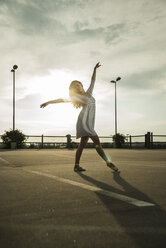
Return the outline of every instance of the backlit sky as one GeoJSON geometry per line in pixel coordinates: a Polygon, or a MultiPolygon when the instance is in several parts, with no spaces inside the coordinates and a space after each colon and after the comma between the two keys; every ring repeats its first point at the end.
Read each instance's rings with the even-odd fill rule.
{"type": "Polygon", "coordinates": [[[99,136],[114,134],[114,85],[109,82],[119,76],[123,79],[117,83],[118,123],[118,132],[125,134],[144,134],[148,131],[158,134],[166,134],[166,23],[166,0],[160,0],[44,0],[0,0],[0,49],[1,53],[0,60],[0,134],[12,127],[12,75],[10,71],[15,63],[19,66],[16,72],[16,127],[28,135],[33,134],[42,135],[65,135],[69,133],[75,136],[75,127],[79,110],[74,109],[70,102],[49,106],[43,109],[39,107],[41,103],[58,98],[68,97],[68,88],[72,80],[76,79],[82,82],[86,90],[89,84],[93,68],[98,61],[102,64],[97,73],[97,78],[94,93],[96,100],[96,123],[95,128],[99,136]]]}

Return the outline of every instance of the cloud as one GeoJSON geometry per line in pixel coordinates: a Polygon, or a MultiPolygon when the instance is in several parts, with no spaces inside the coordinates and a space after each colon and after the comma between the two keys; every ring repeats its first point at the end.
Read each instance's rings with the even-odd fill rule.
{"type": "MultiPolygon", "coordinates": [[[[52,71],[70,72],[71,77],[76,78],[84,82],[86,87],[89,82],[93,68],[96,62],[100,61],[102,66],[98,71],[95,89],[96,97],[99,103],[99,110],[103,111],[105,117],[110,109],[106,106],[114,103],[114,87],[108,82],[120,75],[122,78],[118,85],[118,93],[121,98],[122,102],[126,102],[126,108],[129,108],[127,100],[133,94],[142,94],[145,99],[148,95],[152,108],[155,108],[153,100],[155,95],[162,100],[166,90],[165,81],[165,60],[166,56],[165,49],[165,42],[166,38],[165,31],[166,16],[165,12],[166,2],[161,0],[157,1],[153,0],[149,1],[114,0],[110,1],[106,0],[101,1],[97,0],[59,0],[55,1],[51,0],[46,1],[34,0],[30,1],[24,0],[8,0],[4,1],[0,0],[0,23],[1,40],[0,47],[1,51],[0,72],[0,101],[3,102],[0,107],[3,113],[4,102],[12,99],[12,75],[10,71],[14,64],[18,64],[18,69],[16,72],[16,81],[18,105],[18,110],[22,119],[24,110],[28,112],[27,116],[30,118],[36,114],[31,113],[32,105],[36,106],[38,101],[40,101],[40,96],[36,95],[39,86],[42,86],[37,79],[44,80],[49,77],[52,71]]],[[[133,119],[140,114],[138,107],[140,103],[138,97],[131,97],[134,104],[136,113],[133,119]]],[[[107,127],[100,124],[105,131],[107,127]]],[[[10,107],[6,106],[8,114],[10,107]]],[[[47,86],[42,81],[43,87],[47,86]]],[[[163,101],[160,106],[166,102],[163,101]]],[[[144,114],[144,110],[140,109],[144,114]]],[[[44,100],[44,93],[42,97],[44,100]]]]}
{"type": "Polygon", "coordinates": [[[162,69],[147,71],[143,73],[139,72],[140,73],[133,73],[133,74],[128,76],[125,78],[125,82],[120,84],[120,87],[125,90],[129,90],[132,91],[134,90],[138,92],[139,91],[143,92],[150,91],[151,95],[153,92],[154,94],[159,93],[165,93],[165,83],[166,77],[165,68],[160,68],[162,69]]]}

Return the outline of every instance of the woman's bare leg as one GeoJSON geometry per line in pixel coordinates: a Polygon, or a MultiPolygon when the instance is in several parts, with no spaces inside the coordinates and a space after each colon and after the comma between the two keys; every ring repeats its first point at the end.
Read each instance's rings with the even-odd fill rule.
{"type": "Polygon", "coordinates": [[[98,136],[92,136],[90,137],[94,143],[97,153],[106,161],[104,162],[109,162],[110,160],[109,159],[104,152],[102,147],[98,136]]]}
{"type": "Polygon", "coordinates": [[[83,136],[85,137],[81,137],[81,140],[76,152],[75,161],[75,165],[79,165],[80,160],[83,150],[85,147],[88,141],[89,137],[87,136],[83,136]]]}
{"type": "Polygon", "coordinates": [[[99,138],[96,134],[96,136],[90,136],[90,137],[92,140],[94,142],[97,153],[101,156],[106,163],[107,165],[108,166],[114,170],[116,170],[117,172],[118,168],[111,162],[111,159],[105,154],[100,142],[99,138]]]}

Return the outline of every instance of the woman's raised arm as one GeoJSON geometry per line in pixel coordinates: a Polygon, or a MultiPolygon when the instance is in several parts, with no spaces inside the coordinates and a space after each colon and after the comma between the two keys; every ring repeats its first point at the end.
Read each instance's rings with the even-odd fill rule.
{"type": "Polygon", "coordinates": [[[66,99],[59,98],[59,99],[52,100],[44,103],[40,105],[40,108],[43,108],[50,104],[61,103],[66,102],[70,102],[70,100],[66,99]]]}
{"type": "Polygon", "coordinates": [[[94,84],[96,79],[96,69],[100,67],[101,66],[99,62],[95,65],[91,79],[91,82],[89,87],[87,91],[88,93],[92,94],[93,88],[94,88],[94,84]]]}

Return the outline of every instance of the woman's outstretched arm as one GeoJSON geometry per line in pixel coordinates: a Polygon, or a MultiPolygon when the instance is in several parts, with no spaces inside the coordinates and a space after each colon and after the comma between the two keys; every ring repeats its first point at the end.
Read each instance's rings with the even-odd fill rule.
{"type": "Polygon", "coordinates": [[[92,76],[91,81],[95,81],[96,79],[96,69],[100,67],[101,66],[99,61],[95,66],[94,69],[92,76]]]}
{"type": "Polygon", "coordinates": [[[59,99],[52,100],[44,103],[40,105],[40,108],[43,108],[50,104],[61,103],[66,102],[70,102],[70,100],[66,99],[59,98],[59,99]]]}
{"type": "Polygon", "coordinates": [[[96,69],[100,67],[101,66],[99,62],[95,65],[91,79],[91,82],[89,87],[87,91],[87,93],[88,91],[91,95],[94,87],[94,85],[96,78],[96,69]]]}

